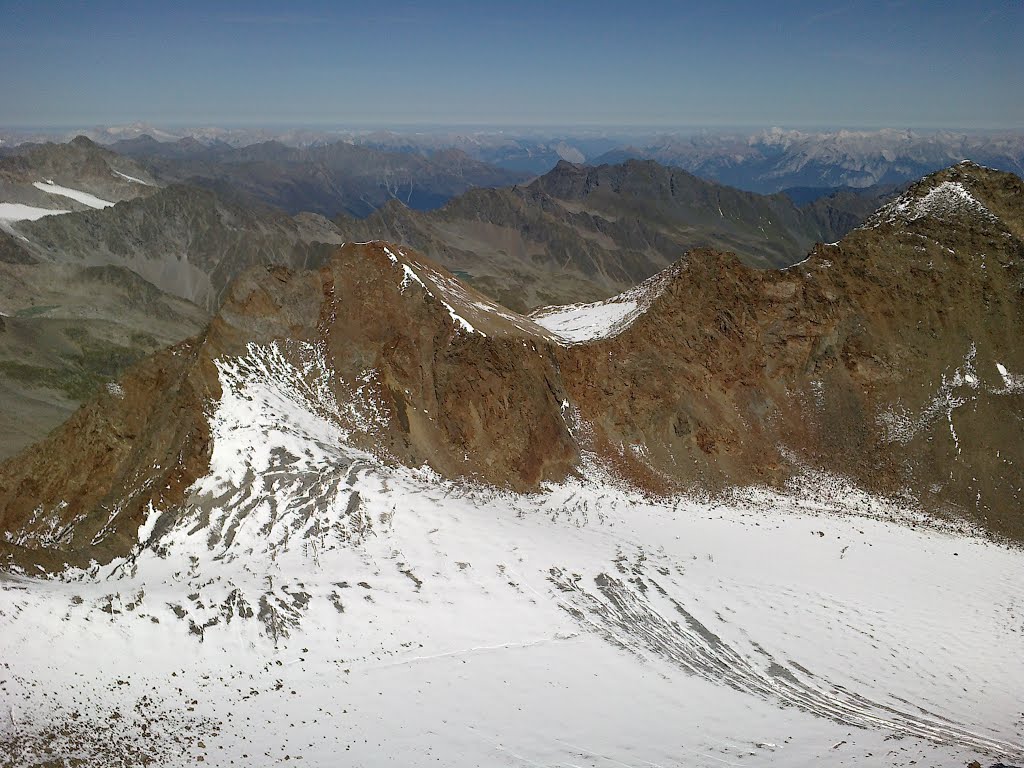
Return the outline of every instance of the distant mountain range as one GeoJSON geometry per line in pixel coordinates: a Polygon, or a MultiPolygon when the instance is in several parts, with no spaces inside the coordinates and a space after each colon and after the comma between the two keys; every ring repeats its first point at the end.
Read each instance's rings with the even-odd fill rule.
{"type": "Polygon", "coordinates": [[[618,148],[593,159],[594,163],[622,161],[629,158],[651,158],[665,164],[683,168],[699,176],[753,191],[770,193],[792,187],[866,187],[878,184],[898,184],[907,182],[965,159],[1018,174],[1024,172],[1024,134],[1016,133],[974,135],[946,132],[927,134],[897,130],[812,133],[776,130],[749,135],[727,135],[705,134],[687,137],[665,137],[642,146],[618,148]]]}
{"type": "MultiPolygon", "coordinates": [[[[341,142],[384,151],[426,156],[447,149],[456,149],[481,162],[511,170],[536,174],[548,171],[560,160],[591,164],[616,163],[628,158],[647,158],[684,168],[699,176],[753,191],[774,192],[791,186],[836,187],[846,185],[860,187],[881,183],[902,183],[964,159],[1017,173],[1024,171],[1024,132],[921,131],[900,129],[811,131],[774,129],[757,131],[662,131],[630,129],[491,129],[354,130],[207,128],[164,130],[145,123],[77,131],[101,143],[110,144],[148,136],[166,144],[188,139],[198,144],[238,148],[273,141],[297,148],[321,146],[341,142]]],[[[8,134],[7,145],[26,137],[8,134]]]]}
{"type": "Polygon", "coordinates": [[[509,185],[525,179],[526,174],[490,166],[455,149],[438,150],[425,155],[402,152],[390,152],[343,142],[295,148],[274,140],[237,148],[220,141],[204,143],[190,137],[169,144],[146,136],[112,143],[111,150],[133,158],[164,182],[186,182],[217,190],[227,196],[240,196],[279,208],[288,213],[311,212],[333,217],[341,212],[364,217],[393,198],[414,209],[430,209],[471,188],[509,185]]]}
{"type": "MultiPolygon", "coordinates": [[[[394,130],[287,128],[233,128],[211,127],[169,130],[141,123],[97,127],[64,135],[67,139],[79,133],[131,154],[133,142],[143,140],[149,145],[137,147],[153,157],[183,150],[200,160],[204,146],[215,154],[273,141],[297,149],[312,149],[340,143],[386,153],[413,155],[439,163],[443,169],[407,169],[414,184],[413,207],[433,207],[437,200],[429,195],[416,202],[425,176],[443,180],[445,162],[434,157],[437,153],[454,149],[481,163],[518,174],[535,175],[547,172],[561,160],[595,165],[620,163],[627,159],[651,159],[692,172],[697,176],[751,191],[770,193],[793,187],[835,188],[905,183],[964,159],[1019,174],[1024,172],[1024,131],[981,132],[908,130],[902,129],[809,131],[773,129],[752,131],[724,130],[680,131],[602,128],[550,129],[447,128],[394,130]]],[[[39,132],[5,132],[0,128],[0,153],[21,141],[42,139],[39,132]]],[[[478,186],[492,186],[481,168],[482,177],[469,180],[478,186]]],[[[345,210],[363,216],[367,210],[352,203],[345,210]]],[[[287,197],[274,203],[290,210],[287,197]]],[[[371,207],[383,200],[370,195],[371,207]]],[[[339,211],[321,210],[327,216],[339,211]]],[[[199,176],[209,175],[199,166],[199,176]]]]}

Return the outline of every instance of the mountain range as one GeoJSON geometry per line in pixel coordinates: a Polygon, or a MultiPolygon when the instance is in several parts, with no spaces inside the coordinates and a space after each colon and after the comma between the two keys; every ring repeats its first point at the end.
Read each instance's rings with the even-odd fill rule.
{"type": "Polygon", "coordinates": [[[812,132],[773,129],[753,134],[700,134],[692,136],[666,136],[639,146],[618,148],[590,160],[594,163],[619,162],[629,158],[651,158],[667,165],[681,167],[699,176],[753,191],[769,193],[792,187],[867,187],[879,184],[901,184],[965,159],[1020,175],[1024,170],[1024,137],[1017,133],[987,134],[969,134],[950,132],[922,133],[906,130],[812,132]]]}
{"type": "MultiPolygon", "coordinates": [[[[1021,492],[1024,304],[1024,182],[1012,174],[961,161],[906,185],[889,176],[827,175],[854,162],[854,151],[771,177],[786,193],[746,192],[646,158],[587,165],[602,144],[480,142],[500,153],[559,161],[540,176],[512,175],[444,148],[368,133],[356,144],[231,146],[219,136],[122,141],[122,155],[84,139],[6,149],[0,160],[0,455],[0,765],[338,764],[556,764],[991,765],[1024,759],[1019,711],[1021,492]]],[[[775,137],[780,152],[813,154],[792,137],[775,137]]]]}
{"type": "Polygon", "coordinates": [[[0,455],[7,456],[30,444],[66,419],[81,402],[143,356],[200,330],[208,314],[186,298],[163,292],[140,275],[158,272],[126,258],[132,240],[119,240],[109,258],[92,258],[85,248],[84,236],[51,251],[30,242],[22,230],[36,226],[66,226],[80,217],[84,231],[95,235],[100,222],[113,221],[132,210],[152,210],[159,191],[155,181],[131,160],[100,148],[84,138],[67,144],[21,147],[18,154],[0,160],[0,298],[0,455]]]}
{"type": "Polygon", "coordinates": [[[358,216],[365,216],[392,198],[414,209],[430,209],[475,186],[505,186],[526,179],[525,175],[485,164],[456,149],[442,149],[425,155],[384,151],[343,142],[304,147],[291,147],[275,140],[236,148],[221,141],[205,144],[189,137],[173,143],[158,142],[147,135],[110,144],[113,151],[137,160],[165,182],[185,182],[270,205],[289,213],[310,212],[330,217],[342,212],[358,216]]]}
{"type": "MultiPolygon", "coordinates": [[[[1022,460],[1020,423],[1004,417],[1020,403],[1018,338],[1024,322],[1020,301],[1024,187],[1017,177],[963,163],[921,181],[835,245],[817,245],[808,259],[783,270],[755,270],[722,252],[699,248],[624,294],[600,302],[541,309],[526,317],[500,306],[421,254],[384,242],[345,246],[314,271],[258,266],[235,280],[207,331],[143,363],[118,384],[118,394],[104,392],[36,449],[5,464],[0,484],[7,530],[48,531],[88,519],[59,552],[84,561],[123,553],[149,504],[174,510],[210,463],[209,397],[217,398],[219,359],[235,359],[244,368],[263,365],[261,355],[280,355],[291,366],[308,366],[342,409],[333,415],[357,448],[443,474],[526,491],[577,473],[582,455],[594,455],[639,487],[658,494],[757,482],[782,483],[807,468],[834,471],[881,495],[905,494],[929,510],[950,510],[1001,536],[1024,540],[1019,493],[1011,467],[1022,460]],[[113,549],[80,549],[114,508],[127,532],[113,549]],[[83,455],[70,476],[52,465],[78,453],[83,455]],[[292,347],[320,357],[291,359],[292,347]],[[358,415],[374,413],[372,429],[358,415]]],[[[33,557],[22,545],[7,556],[33,557]]]]}
{"type": "MultiPolygon", "coordinates": [[[[1019,131],[991,131],[915,130],[892,128],[864,130],[798,130],[774,128],[764,130],[710,129],[683,131],[648,129],[490,129],[486,128],[395,130],[252,129],[212,127],[168,130],[141,123],[123,126],[105,126],[75,131],[103,144],[153,137],[166,145],[184,140],[201,145],[239,148],[274,140],[295,148],[330,145],[339,141],[375,150],[428,156],[449,149],[459,150],[478,161],[512,171],[536,175],[550,170],[559,160],[597,165],[633,158],[655,159],[705,178],[752,191],[771,193],[795,186],[836,188],[845,185],[861,187],[879,183],[902,184],[964,159],[1020,174],[1024,157],[1024,138],[1019,131]]],[[[7,134],[7,146],[11,145],[42,134],[7,134]]]]}
{"type": "MultiPolygon", "coordinates": [[[[716,248],[695,248],[639,284],[608,299],[515,312],[408,245],[380,240],[341,245],[309,267],[256,263],[231,280],[202,331],[140,361],[95,394],[48,438],[0,464],[0,555],[8,575],[0,594],[0,625],[10,648],[0,680],[0,742],[17,765],[75,758],[87,764],[290,762],[330,765],[342,753],[359,762],[670,764],[702,755],[779,764],[1005,764],[1021,760],[1019,557],[1024,534],[1019,478],[1024,397],[1024,181],[1013,175],[961,162],[916,182],[835,243],[815,245],[805,259],[784,268],[757,269],[716,248]]],[[[580,200],[624,171],[563,166],[540,186],[555,200],[580,200]]]]}
{"type": "MultiPolygon", "coordinates": [[[[143,354],[195,334],[203,318],[218,309],[232,280],[251,265],[278,264],[294,268],[319,267],[340,242],[388,237],[415,246],[493,298],[521,312],[541,305],[604,299],[654,274],[692,247],[733,249],[748,263],[760,266],[783,265],[801,259],[814,241],[833,241],[868,216],[881,199],[868,193],[839,193],[798,208],[786,196],[759,196],[707,182],[649,161],[593,168],[564,163],[525,186],[469,190],[433,212],[418,212],[393,199],[365,219],[344,215],[332,221],[308,211],[292,216],[231,187],[216,189],[166,180],[157,167],[160,156],[136,162],[82,138],[65,145],[31,145],[0,161],[6,210],[13,211],[0,233],[5,278],[0,310],[12,317],[0,348],[0,384],[3,388],[0,455],[10,455],[59,424],[80,401],[143,354]],[[138,312],[146,303],[163,308],[149,316],[138,312]],[[66,325],[75,325],[79,340],[67,338],[66,325]]],[[[268,200],[288,194],[296,180],[289,170],[270,185],[268,200]]],[[[164,153],[192,153],[191,142],[158,145],[164,153]]],[[[345,198],[334,196],[328,208],[343,206],[345,198]]],[[[137,146],[157,144],[142,138],[137,146]]]]}
{"type": "MultiPolygon", "coordinates": [[[[718,129],[689,130],[590,128],[559,129],[433,128],[384,130],[295,128],[267,129],[208,127],[169,129],[138,123],[127,125],[84,128],[64,135],[67,140],[80,133],[102,144],[120,146],[128,153],[141,150],[149,154],[192,154],[198,159],[206,148],[213,153],[226,153],[249,146],[276,142],[298,149],[319,149],[339,142],[382,153],[395,167],[403,167],[392,154],[416,155],[427,162],[451,149],[489,166],[529,177],[550,171],[560,160],[593,165],[618,164],[627,159],[654,159],[707,179],[749,191],[772,193],[794,187],[835,189],[845,186],[861,188],[878,184],[901,185],[964,159],[1019,174],[1024,170],[1024,136],[1018,131],[990,131],[916,130],[888,128],[866,130],[718,129]]],[[[0,131],[0,154],[17,149],[18,142],[43,140],[54,133],[0,131]]],[[[412,169],[410,177],[425,195],[422,176],[412,169]]],[[[353,201],[348,211],[359,216],[367,212],[353,201]]],[[[446,177],[443,170],[426,175],[439,181],[446,177]]],[[[436,198],[412,196],[436,207],[436,198]]],[[[209,174],[209,168],[197,165],[199,174],[209,174]]],[[[338,210],[319,211],[332,217],[338,210]]],[[[248,180],[259,191],[258,179],[248,180]]]]}
{"type": "Polygon", "coordinates": [[[363,220],[343,216],[335,220],[348,239],[361,240],[383,237],[411,245],[509,307],[522,311],[547,304],[598,300],[633,286],[676,260],[680,254],[697,247],[714,247],[736,252],[745,263],[762,268],[784,266],[801,259],[814,242],[833,242],[864,220],[887,194],[872,192],[826,196],[800,208],[784,195],[762,196],[713,183],[651,161],[628,161],[620,165],[584,166],[561,161],[554,169],[526,185],[509,188],[473,190],[426,214],[391,202],[363,220]]]}

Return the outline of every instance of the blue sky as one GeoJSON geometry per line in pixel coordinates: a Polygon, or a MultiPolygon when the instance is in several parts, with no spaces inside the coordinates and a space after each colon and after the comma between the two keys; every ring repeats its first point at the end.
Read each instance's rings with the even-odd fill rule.
{"type": "Polygon", "coordinates": [[[421,124],[860,127],[865,126],[993,128],[1024,128],[1024,2],[762,2],[573,2],[305,2],[57,2],[0,0],[0,124],[45,126],[146,121],[161,124],[290,124],[331,126],[421,124]]]}

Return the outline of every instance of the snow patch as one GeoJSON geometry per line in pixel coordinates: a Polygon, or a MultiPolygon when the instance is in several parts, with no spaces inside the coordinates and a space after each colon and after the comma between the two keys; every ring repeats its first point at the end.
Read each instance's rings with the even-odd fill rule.
{"type": "Polygon", "coordinates": [[[48,193],[69,198],[77,201],[92,208],[99,209],[113,206],[115,203],[101,199],[88,193],[57,185],[48,179],[46,182],[34,182],[33,186],[48,193]]]}
{"type": "Polygon", "coordinates": [[[907,444],[938,420],[945,420],[957,455],[961,454],[960,438],[954,420],[955,411],[978,397],[979,392],[995,396],[1024,393],[1024,377],[1010,373],[1002,363],[996,362],[995,366],[1003,381],[1003,387],[987,386],[977,374],[977,347],[972,342],[963,361],[951,374],[942,374],[935,393],[919,412],[915,413],[899,401],[878,414],[877,422],[885,431],[887,441],[907,444]]]}
{"type": "Polygon", "coordinates": [[[154,532],[157,522],[161,515],[159,511],[154,508],[152,502],[150,502],[146,518],[138,530],[137,535],[137,539],[140,545],[144,546],[148,543],[154,532]]]}
{"type": "Polygon", "coordinates": [[[604,301],[547,307],[539,309],[529,315],[529,319],[552,333],[564,344],[579,344],[616,336],[632,325],[662,294],[670,283],[685,267],[685,263],[679,263],[668,268],[630,290],[604,301]]]}
{"type": "Polygon", "coordinates": [[[581,343],[615,335],[625,329],[640,314],[639,305],[634,301],[608,301],[548,308],[533,316],[535,322],[550,331],[562,340],[572,343],[581,343]]]}
{"type": "Polygon", "coordinates": [[[997,224],[999,219],[987,209],[961,182],[951,181],[943,181],[918,198],[910,191],[884,206],[869,219],[865,226],[876,227],[884,223],[893,223],[899,221],[910,222],[925,217],[944,219],[957,215],[972,215],[997,224]]]}
{"type": "Polygon", "coordinates": [[[112,170],[113,174],[125,180],[135,183],[147,186],[154,186],[154,185],[141,179],[128,175],[116,170],[112,170]]]}
{"type": "Polygon", "coordinates": [[[420,285],[426,291],[430,293],[425,284],[414,271],[405,261],[401,260],[385,245],[384,251],[394,265],[400,266],[403,269],[404,275],[400,286],[403,292],[408,285],[414,282],[420,285]]]}
{"type": "Polygon", "coordinates": [[[1011,393],[1024,393],[1024,375],[1010,373],[1002,363],[996,362],[996,367],[1003,380],[1006,392],[1011,393]]]}
{"type": "Polygon", "coordinates": [[[71,212],[67,210],[48,209],[16,203],[10,203],[0,202],[0,222],[11,222],[27,220],[34,221],[46,216],[65,214],[71,212]]]}
{"type": "MultiPolygon", "coordinates": [[[[430,289],[405,260],[400,258],[388,247],[384,245],[384,251],[394,265],[399,266],[403,269],[403,278],[400,286],[403,293],[407,286],[414,282],[420,285],[426,293],[441,302],[448,312],[456,327],[470,334],[486,335],[458,313],[450,303],[430,289]]],[[[462,293],[464,298],[469,299],[455,280],[446,280],[442,275],[431,272],[430,279],[440,289],[446,289],[450,293],[462,293]]]]}

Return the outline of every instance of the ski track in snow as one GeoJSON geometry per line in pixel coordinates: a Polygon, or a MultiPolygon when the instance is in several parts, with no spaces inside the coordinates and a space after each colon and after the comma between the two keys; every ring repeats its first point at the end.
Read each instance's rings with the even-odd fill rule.
{"type": "Polygon", "coordinates": [[[17,576],[0,582],[0,740],[17,766],[59,756],[83,759],[86,765],[157,764],[271,764],[303,757],[303,765],[584,765],[597,766],[844,765],[962,765],[979,756],[983,763],[1023,760],[1024,600],[1020,595],[1021,552],[935,528],[902,526],[882,518],[903,512],[818,477],[821,496],[789,496],[756,489],[719,501],[651,502],[619,486],[591,462],[586,477],[526,496],[445,482],[428,471],[390,467],[348,445],[356,433],[374,433],[379,416],[355,394],[374,380],[371,371],[349,384],[351,402],[334,397],[322,351],[310,344],[251,346],[247,357],[218,364],[224,394],[211,418],[214,447],[210,473],[194,485],[184,515],[151,511],[140,532],[141,543],[127,559],[48,581],[17,576]]]}

